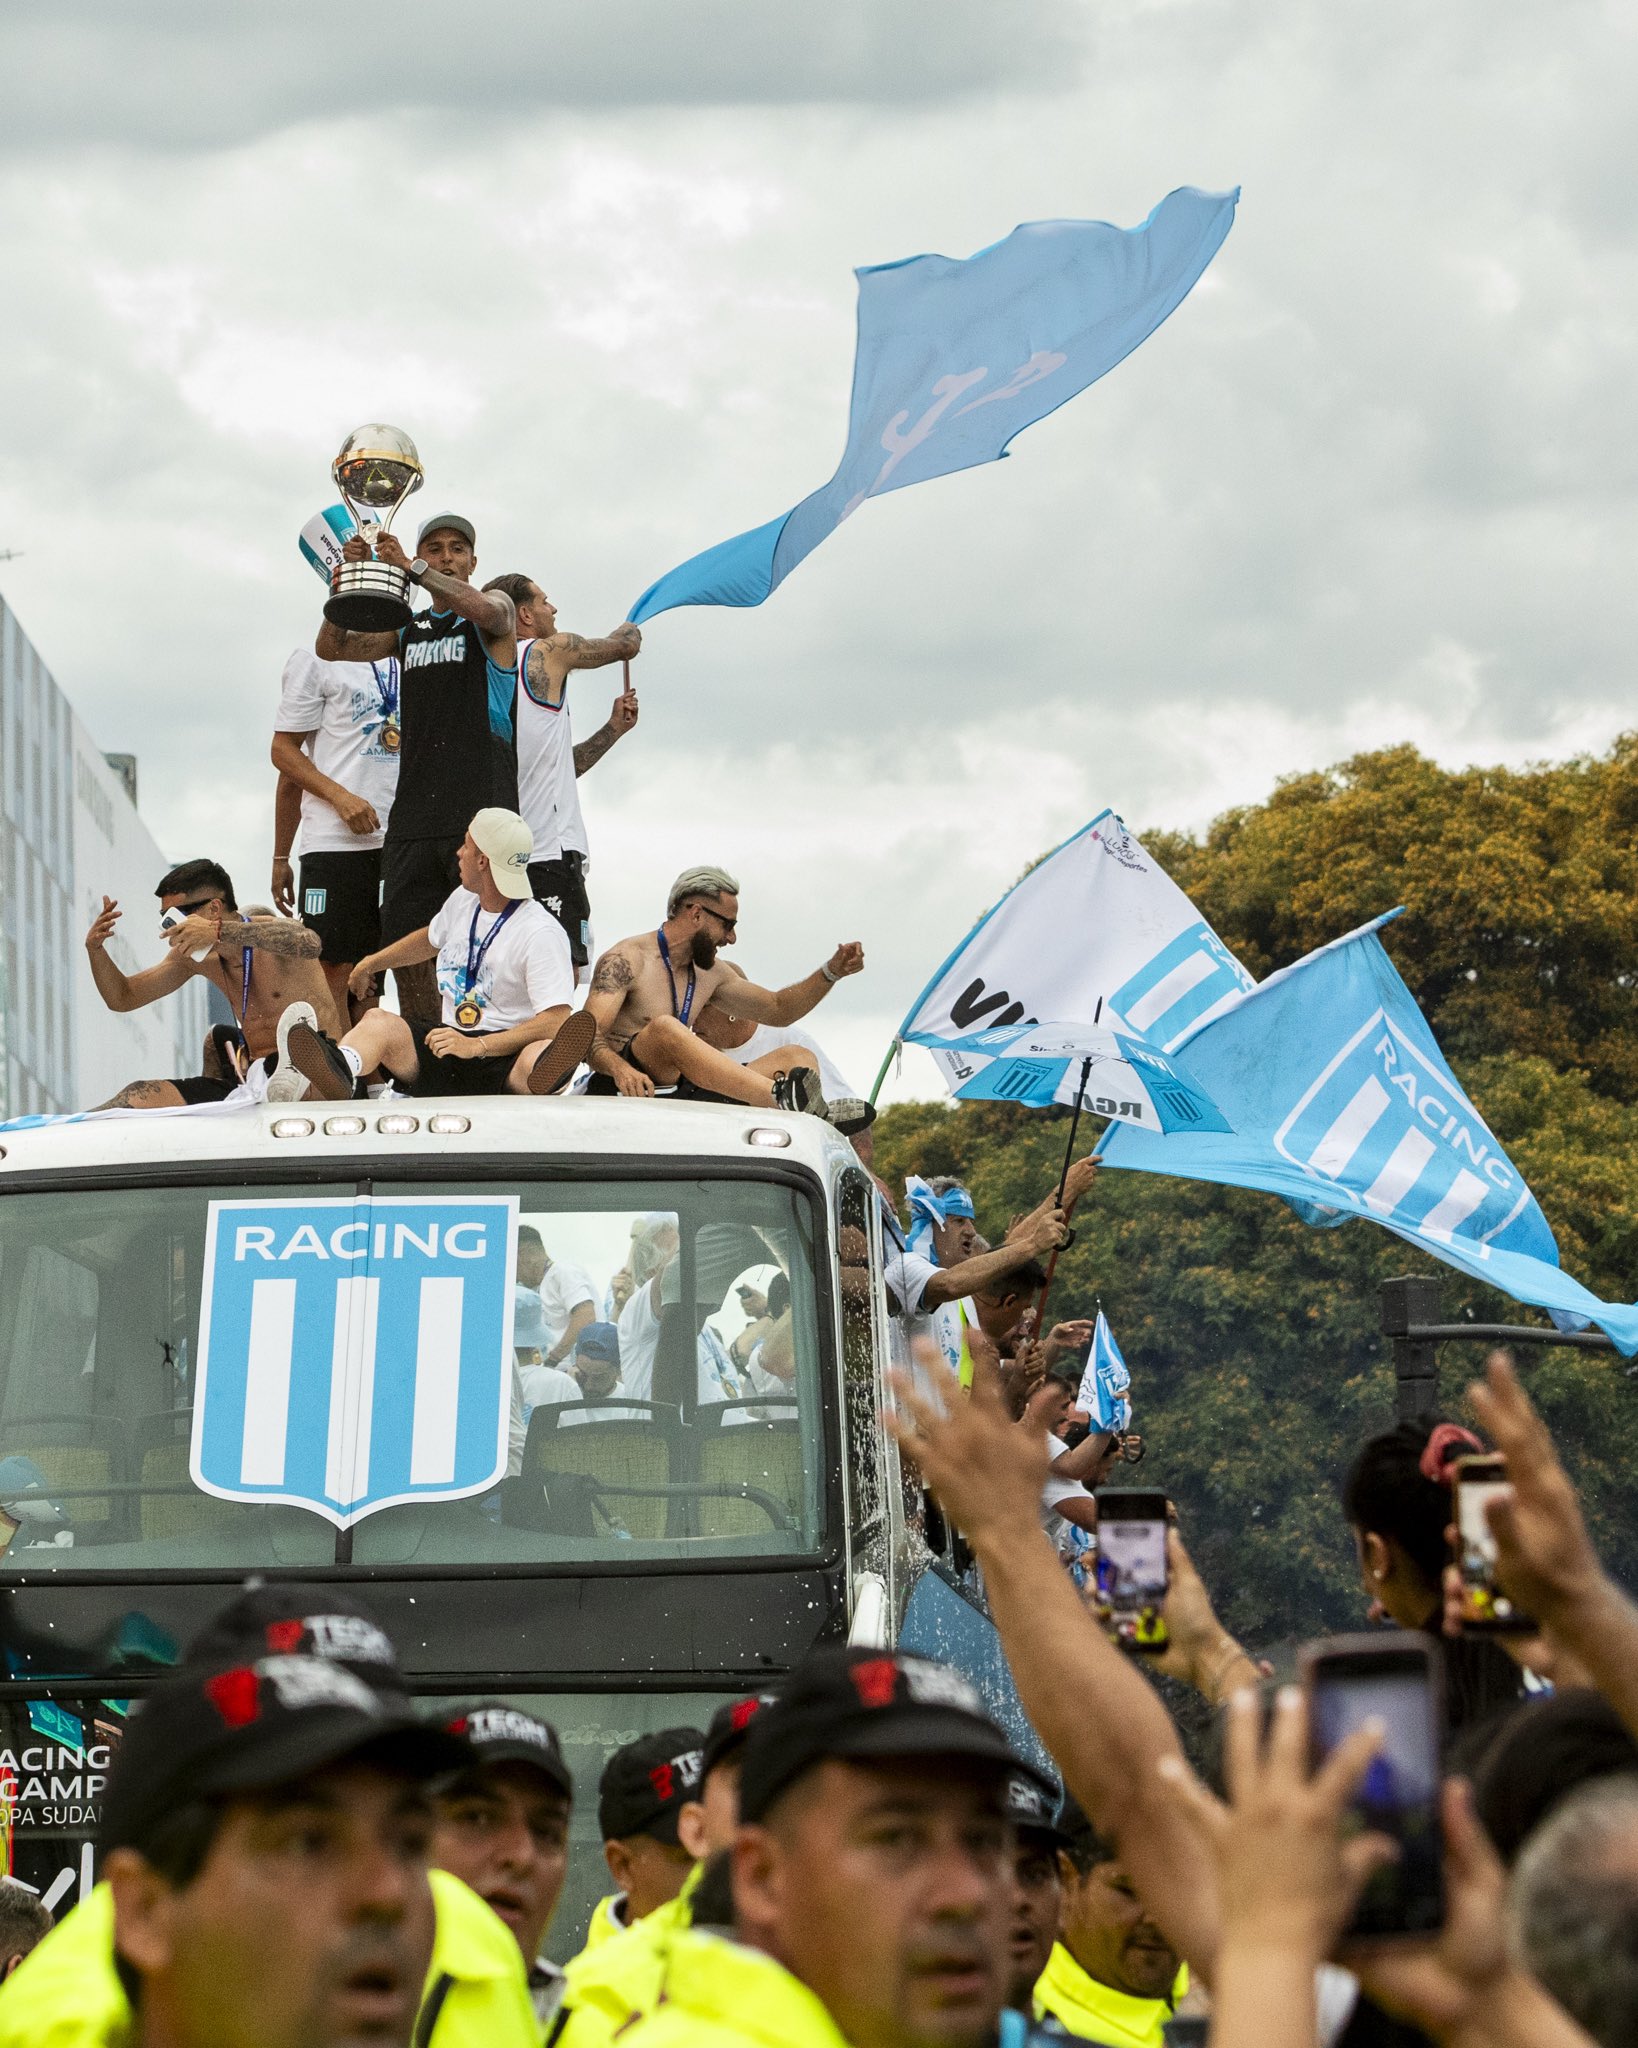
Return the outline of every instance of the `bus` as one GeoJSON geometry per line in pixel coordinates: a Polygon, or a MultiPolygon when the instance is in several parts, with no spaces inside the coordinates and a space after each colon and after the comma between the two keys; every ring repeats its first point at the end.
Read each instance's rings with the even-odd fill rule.
{"type": "Polygon", "coordinates": [[[708,1103],[505,1097],[134,1114],[0,1129],[0,1814],[7,1868],[61,1911],[93,1883],[100,1793],[131,1709],[166,1674],[198,1627],[250,1578],[345,1586],[384,1623],[421,1702],[500,1694],[555,1724],[577,1781],[570,1874],[551,1945],[566,1954],[606,1884],[596,1826],[596,1783],[608,1753],[646,1731],[703,1724],[718,1703],[776,1679],[820,1639],[892,1644],[929,1560],[920,1495],[879,1422],[890,1346],[878,1190],[847,1142],[814,1117],[708,1103]],[[589,1277],[597,1320],[617,1325],[623,1378],[606,1396],[523,1404],[514,1341],[519,1233],[589,1277]],[[741,1290],[782,1310],[779,1372],[737,1381],[732,1368],[748,1312],[741,1290]]]}

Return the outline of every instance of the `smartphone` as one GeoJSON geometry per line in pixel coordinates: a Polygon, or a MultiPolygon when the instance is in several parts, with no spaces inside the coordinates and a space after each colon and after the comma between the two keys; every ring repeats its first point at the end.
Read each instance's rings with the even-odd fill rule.
{"type": "Polygon", "coordinates": [[[1302,1676],[1308,1699],[1311,1752],[1316,1766],[1367,1720],[1376,1718],[1387,1730],[1351,1808],[1350,1828],[1385,1833],[1399,1845],[1398,1861],[1375,1872],[1365,1887],[1348,1932],[1364,1938],[1425,1934],[1441,1928],[1444,1918],[1443,1849],[1440,1816],[1441,1673],[1435,1646],[1408,1633],[1391,1632],[1329,1639],[1307,1647],[1302,1654],[1302,1676]]]}
{"type": "Polygon", "coordinates": [[[1464,1633],[1533,1633],[1537,1624],[1518,1610],[1496,1584],[1497,1549],[1485,1515],[1486,1505],[1507,1482],[1506,1458],[1497,1453],[1465,1455],[1455,1461],[1453,1483],[1456,1548],[1462,1588],[1461,1626],[1464,1633]]]}
{"type": "MultiPolygon", "coordinates": [[[[167,932],[186,921],[187,913],[178,905],[174,905],[163,914],[160,921],[160,929],[167,932]]],[[[196,962],[204,960],[213,949],[208,943],[204,948],[191,952],[191,958],[196,962]]]]}
{"type": "Polygon", "coordinates": [[[1136,1653],[1156,1654],[1168,1647],[1169,1637],[1163,1612],[1168,1586],[1166,1540],[1170,1502],[1162,1492],[1100,1487],[1094,1495],[1097,1507],[1096,1602],[1098,1616],[1112,1639],[1123,1649],[1136,1653]]]}

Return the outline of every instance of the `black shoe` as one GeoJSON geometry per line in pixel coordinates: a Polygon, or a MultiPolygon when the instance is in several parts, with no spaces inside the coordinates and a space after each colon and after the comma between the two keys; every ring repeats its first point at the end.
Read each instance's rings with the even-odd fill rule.
{"type": "Polygon", "coordinates": [[[310,1099],[330,1101],[352,1100],[355,1093],[355,1078],[352,1067],[335,1041],[308,1024],[299,1021],[293,1024],[286,1035],[286,1050],[289,1061],[306,1080],[310,1099]]]}
{"type": "Polygon", "coordinates": [[[773,1079],[774,1104],[777,1108],[825,1117],[827,1109],[816,1071],[809,1067],[800,1066],[785,1072],[776,1073],[773,1079]]]}
{"type": "Polygon", "coordinates": [[[528,1092],[538,1095],[552,1094],[562,1088],[588,1056],[596,1036],[596,1024],[590,1013],[583,1009],[571,1015],[537,1058],[527,1077],[528,1092]]]}
{"type": "Polygon", "coordinates": [[[829,1100],[823,1113],[835,1129],[844,1136],[850,1136],[870,1126],[875,1121],[876,1111],[873,1105],[861,1099],[844,1097],[829,1100]]]}

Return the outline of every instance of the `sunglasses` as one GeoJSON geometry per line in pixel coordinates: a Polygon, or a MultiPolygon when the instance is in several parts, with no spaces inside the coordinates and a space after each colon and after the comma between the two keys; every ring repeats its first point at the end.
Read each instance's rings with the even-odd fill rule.
{"type": "Polygon", "coordinates": [[[184,914],[191,915],[198,914],[207,908],[217,899],[213,896],[189,902],[185,902],[177,906],[184,914]]]}
{"type": "Polygon", "coordinates": [[[737,934],[737,919],[729,919],[720,912],[705,904],[699,904],[698,907],[707,915],[717,920],[723,927],[726,933],[731,936],[737,934]]]}

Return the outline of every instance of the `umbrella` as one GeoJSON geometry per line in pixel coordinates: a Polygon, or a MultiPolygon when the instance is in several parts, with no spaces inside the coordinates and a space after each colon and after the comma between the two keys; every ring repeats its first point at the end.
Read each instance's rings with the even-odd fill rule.
{"type": "Polygon", "coordinates": [[[1139,1037],[1096,1024],[1051,1022],[997,1027],[952,1038],[910,1033],[910,1038],[944,1056],[940,1061],[957,1100],[1003,1100],[1041,1108],[1059,1102],[1120,1121],[1163,1133],[1182,1130],[1228,1132],[1232,1129],[1212,1100],[1179,1062],[1139,1037]]]}

